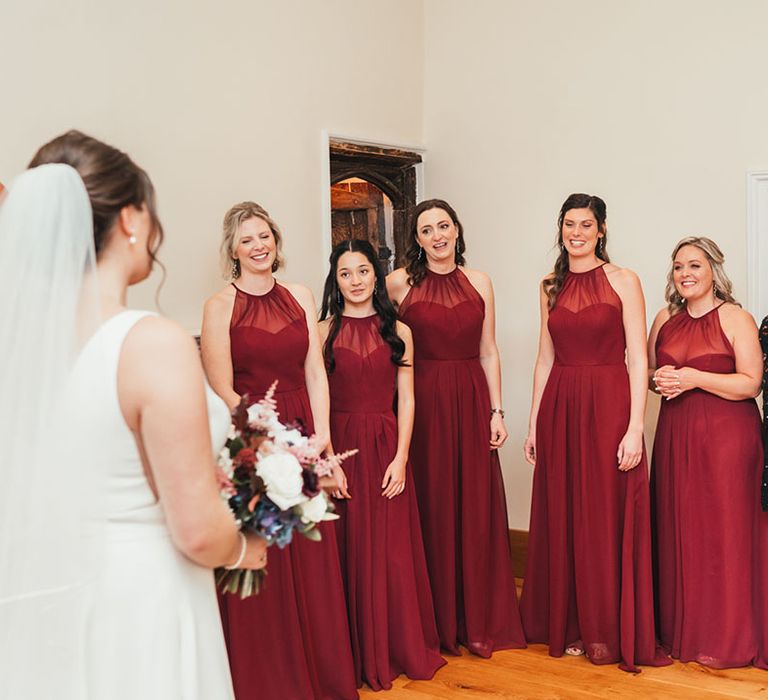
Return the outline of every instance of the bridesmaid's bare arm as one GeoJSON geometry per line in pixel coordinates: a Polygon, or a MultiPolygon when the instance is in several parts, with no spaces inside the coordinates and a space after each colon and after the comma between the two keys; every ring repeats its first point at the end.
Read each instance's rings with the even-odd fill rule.
{"type": "Polygon", "coordinates": [[[229,286],[206,301],[204,308],[201,335],[201,352],[203,364],[209,383],[215,392],[223,399],[231,410],[239,404],[241,398],[233,389],[233,370],[229,332],[235,297],[235,288],[229,286]]]}
{"type": "Polygon", "coordinates": [[[649,334],[647,347],[648,359],[648,388],[655,393],[659,394],[661,393],[656,385],[655,376],[657,369],[665,369],[657,367],[656,346],[659,331],[670,317],[669,310],[664,306],[657,314],[654,320],[649,334]]]}
{"type": "Polygon", "coordinates": [[[317,310],[312,292],[306,287],[296,284],[284,284],[304,310],[306,319],[309,341],[309,346],[304,365],[305,378],[312,414],[315,432],[322,445],[326,446],[330,441],[329,418],[329,393],[327,375],[322,354],[322,349],[317,318],[317,310]]]}
{"type": "Polygon", "coordinates": [[[529,431],[524,446],[525,459],[533,466],[536,462],[536,425],[541,399],[553,365],[555,356],[554,347],[548,328],[548,318],[549,312],[547,296],[542,282],[540,286],[540,330],[538,351],[534,370],[532,400],[529,421],[529,431]]]}
{"type": "MultiPolygon", "coordinates": [[[[495,302],[492,283],[490,278],[486,273],[469,269],[463,269],[464,273],[483,299],[485,304],[485,313],[480,340],[479,357],[486,379],[490,395],[491,409],[502,409],[501,368],[499,353],[495,335],[495,302]]],[[[508,437],[508,432],[501,414],[493,411],[490,416],[490,449],[496,449],[502,446],[508,437]]]]}
{"type": "Polygon", "coordinates": [[[684,392],[696,388],[702,389],[725,399],[735,401],[753,398],[758,395],[761,389],[763,367],[762,356],[757,327],[753,318],[748,312],[732,304],[726,304],[713,313],[719,313],[722,329],[733,346],[736,363],[736,372],[727,374],[707,372],[688,367],[677,369],[670,367],[657,371],[658,383],[666,398],[672,399],[684,392]]]}
{"type": "Polygon", "coordinates": [[[393,303],[396,307],[400,305],[409,291],[409,287],[407,279],[407,271],[403,268],[398,268],[386,276],[386,284],[389,296],[393,303]]]}
{"type": "Polygon", "coordinates": [[[383,478],[381,486],[383,490],[382,495],[389,498],[393,498],[404,491],[406,483],[406,468],[412,435],[415,410],[413,375],[413,343],[411,331],[406,325],[398,321],[396,325],[396,332],[405,344],[405,351],[402,360],[408,364],[397,368],[397,422],[398,432],[397,451],[392,461],[388,466],[383,478]]]}
{"type": "MultiPolygon", "coordinates": [[[[118,390],[120,405],[127,424],[134,434],[148,478],[159,498],[173,542],[186,556],[202,566],[213,567],[234,563],[239,557],[241,542],[233,516],[218,494],[210,437],[203,374],[196,347],[187,333],[173,322],[155,317],[140,320],[127,336],[120,357],[118,372],[118,390]]],[[[248,538],[244,568],[261,568],[265,562],[266,541],[255,537],[248,538]]]]}
{"type": "Polygon", "coordinates": [[[635,467],[640,463],[643,453],[643,435],[644,419],[647,397],[648,375],[648,364],[646,334],[645,303],[639,278],[633,271],[609,265],[605,271],[609,281],[622,301],[624,330],[626,342],[626,350],[630,389],[630,416],[627,431],[618,447],[617,455],[619,470],[627,471],[635,467]]]}
{"type": "MultiPolygon", "coordinates": [[[[320,483],[323,489],[330,493],[334,498],[349,498],[346,476],[342,468],[340,466],[332,476],[324,477],[320,478],[320,483]]],[[[328,318],[318,323],[318,330],[320,339],[321,349],[324,350],[330,331],[331,318],[328,318]]],[[[329,435],[329,441],[326,448],[326,454],[334,454],[334,448],[332,442],[332,436],[329,435]]]]}

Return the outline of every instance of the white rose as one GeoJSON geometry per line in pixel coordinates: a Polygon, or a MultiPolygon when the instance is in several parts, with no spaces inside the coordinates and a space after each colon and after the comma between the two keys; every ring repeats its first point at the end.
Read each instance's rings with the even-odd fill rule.
{"type": "Polygon", "coordinates": [[[286,446],[302,446],[309,440],[296,429],[286,429],[282,426],[281,430],[276,431],[274,438],[277,443],[286,446]]]}
{"type": "Polygon", "coordinates": [[[316,523],[322,521],[326,512],[327,506],[326,498],[324,494],[320,493],[300,506],[302,523],[316,523]]]}
{"type": "Polygon", "coordinates": [[[256,466],[256,473],[263,479],[267,489],[267,496],[282,510],[286,510],[297,504],[305,502],[307,498],[302,492],[303,485],[302,468],[297,459],[289,453],[273,453],[259,460],[256,466]]]}
{"type": "Polygon", "coordinates": [[[258,404],[254,404],[249,407],[247,412],[249,424],[254,424],[260,427],[265,428],[272,432],[281,428],[282,424],[279,422],[277,414],[273,411],[269,410],[258,404]]]}

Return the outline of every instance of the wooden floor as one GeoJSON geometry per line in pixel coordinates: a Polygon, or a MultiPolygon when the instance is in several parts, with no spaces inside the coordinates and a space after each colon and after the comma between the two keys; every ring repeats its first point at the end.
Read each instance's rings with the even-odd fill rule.
{"type": "Polygon", "coordinates": [[[768,699],[768,672],[754,668],[715,670],[692,663],[657,668],[643,667],[642,673],[636,675],[620,671],[617,666],[595,666],[583,657],[550,658],[544,645],[533,645],[527,649],[498,652],[488,661],[466,653],[460,657],[447,656],[448,664],[439,670],[431,681],[413,681],[402,676],[395,681],[390,691],[374,692],[366,687],[360,693],[361,699],[394,700],[460,700],[501,699],[530,700],[534,699],[569,700],[600,698],[650,700],[664,699],[689,700],[722,700],[735,698],[768,699]]]}

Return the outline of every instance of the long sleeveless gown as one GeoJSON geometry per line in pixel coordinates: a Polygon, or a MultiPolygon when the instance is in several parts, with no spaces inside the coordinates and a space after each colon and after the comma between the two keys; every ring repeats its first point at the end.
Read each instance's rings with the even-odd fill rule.
{"type": "Polygon", "coordinates": [[[497,451],[490,449],[490,399],[486,378],[479,360],[480,339],[485,313],[484,301],[462,270],[457,268],[448,275],[429,272],[419,284],[411,288],[400,306],[401,319],[413,330],[416,409],[411,453],[428,567],[441,646],[456,655],[461,643],[478,656],[487,657],[495,650],[526,646],[521,626],[509,546],[505,495],[497,451]]]}
{"type": "MultiPolygon", "coordinates": [[[[344,700],[357,697],[338,552],[332,523],[323,523],[321,527],[322,540],[316,543],[298,535],[284,551],[275,546],[270,548],[265,586],[258,595],[244,600],[229,594],[219,596],[220,605],[236,697],[241,700],[344,700]]],[[[281,422],[301,421],[310,434],[313,429],[311,409],[305,384],[304,363],[308,349],[308,335],[304,311],[288,290],[278,282],[264,295],[252,295],[237,289],[230,326],[231,351],[234,373],[234,390],[241,395],[248,394],[252,402],[258,400],[275,380],[279,381],[275,398],[281,422]]]]}
{"type": "Polygon", "coordinates": [[[656,647],[654,621],[648,469],[645,455],[638,466],[627,472],[618,471],[617,448],[628,427],[630,412],[630,388],[626,364],[621,302],[601,266],[584,273],[568,273],[554,308],[549,313],[548,326],[556,356],[539,407],[536,434],[537,460],[534,473],[527,565],[521,602],[522,617],[528,643],[548,643],[551,656],[561,656],[566,646],[581,640],[589,659],[595,664],[620,663],[623,670],[637,671],[636,664],[659,665],[670,663],[656,647]]]}
{"type": "Polygon", "coordinates": [[[382,495],[381,484],[387,468],[397,451],[397,424],[393,409],[397,369],[390,359],[392,351],[379,332],[380,318],[375,314],[364,318],[344,317],[334,344],[335,369],[330,376],[332,444],[338,453],[356,447],[360,452],[343,463],[352,499],[336,501],[340,518],[336,526],[347,599],[357,686],[365,682],[374,690],[391,688],[393,679],[403,673],[413,679],[429,679],[446,662],[441,658],[414,488],[411,482],[411,466],[407,467],[406,486],[404,492],[390,500],[382,495]]]}
{"type": "MultiPolygon", "coordinates": [[[[73,383],[78,394],[76,423],[94,439],[88,446],[101,460],[107,472],[107,537],[104,567],[98,580],[83,635],[88,647],[82,698],[209,700],[233,697],[212,571],[193,563],[172,544],[161,503],[155,497],[146,478],[134,437],[126,424],[121,411],[117,389],[117,372],[123,341],[136,323],[150,313],[125,310],[106,321],[84,347],[74,371],[73,383]]],[[[223,446],[230,423],[229,413],[222,400],[206,387],[211,434],[216,452],[223,446]]]]}
{"type": "MultiPolygon", "coordinates": [[[[653,453],[652,487],[655,507],[658,625],[663,646],[676,658],[720,668],[756,665],[768,669],[768,513],[760,512],[760,491],[763,454],[759,413],[755,400],[730,401],[696,388],[668,401],[662,401],[653,453]]],[[[670,318],[660,329],[656,343],[657,365],[685,366],[708,372],[728,374],[736,371],[734,350],[721,328],[718,308],[696,319],[684,309],[670,318]]]]}

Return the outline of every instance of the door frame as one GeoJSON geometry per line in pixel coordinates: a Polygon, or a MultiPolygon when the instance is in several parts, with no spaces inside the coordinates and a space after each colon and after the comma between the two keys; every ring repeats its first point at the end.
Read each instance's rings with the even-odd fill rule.
{"type": "Polygon", "coordinates": [[[424,167],[426,159],[426,150],[424,146],[419,144],[409,144],[377,137],[369,137],[358,134],[352,135],[339,131],[322,128],[320,141],[321,155],[320,161],[321,165],[321,240],[325,254],[323,258],[323,275],[327,274],[328,266],[327,256],[331,249],[332,238],[331,215],[331,196],[330,147],[332,139],[364,146],[395,149],[409,151],[419,154],[422,160],[413,166],[416,177],[416,198],[417,202],[424,198],[424,167]]]}
{"type": "Polygon", "coordinates": [[[746,184],[747,202],[747,306],[759,325],[763,317],[768,314],[768,169],[748,171],[746,184]]]}

